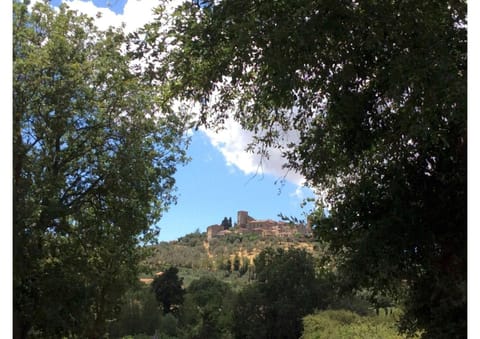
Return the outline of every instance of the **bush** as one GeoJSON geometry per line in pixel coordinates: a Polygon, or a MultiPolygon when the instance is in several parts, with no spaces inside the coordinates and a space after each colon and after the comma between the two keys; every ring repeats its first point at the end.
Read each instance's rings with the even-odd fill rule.
{"type": "Polygon", "coordinates": [[[149,287],[142,287],[134,291],[130,291],[125,294],[120,312],[116,321],[109,324],[108,331],[111,337],[118,338],[124,338],[128,335],[138,335],[132,338],[137,338],[137,336],[143,334],[153,335],[161,320],[161,311],[158,309],[154,294],[149,287]]]}
{"type": "Polygon", "coordinates": [[[170,313],[164,315],[161,320],[161,326],[160,331],[162,334],[166,334],[168,336],[175,337],[177,334],[178,319],[170,313]]]}
{"type": "Polygon", "coordinates": [[[362,298],[357,295],[347,295],[349,296],[338,297],[333,300],[329,308],[334,309],[351,311],[361,316],[369,316],[374,314],[371,304],[366,300],[362,298]]]}
{"type": "Polygon", "coordinates": [[[186,299],[181,312],[181,319],[182,337],[187,338],[207,338],[211,339],[218,338],[224,338],[226,334],[229,334],[229,330],[231,326],[232,316],[233,292],[228,284],[213,277],[206,277],[206,276],[192,282],[187,290],[186,299]]]}
{"type": "Polygon", "coordinates": [[[301,339],[354,339],[358,338],[381,339],[400,339],[405,337],[399,334],[396,329],[394,317],[383,317],[375,316],[363,317],[350,311],[342,310],[328,310],[304,317],[303,321],[304,329],[301,339]]]}

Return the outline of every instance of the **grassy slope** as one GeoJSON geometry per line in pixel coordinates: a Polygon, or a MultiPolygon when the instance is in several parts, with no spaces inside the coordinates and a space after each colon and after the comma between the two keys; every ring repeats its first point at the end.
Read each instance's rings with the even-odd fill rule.
{"type": "Polygon", "coordinates": [[[152,274],[162,271],[170,266],[175,266],[179,268],[179,275],[184,278],[184,283],[186,287],[192,281],[206,275],[210,275],[229,283],[235,288],[240,288],[249,282],[247,265],[251,268],[254,258],[264,249],[268,247],[281,247],[286,248],[290,247],[303,248],[317,257],[322,251],[320,244],[304,238],[277,238],[273,237],[263,238],[256,235],[234,235],[216,238],[207,243],[206,234],[197,232],[184,236],[177,241],[163,242],[156,246],[154,255],[150,258],[149,263],[152,268],[152,274]],[[243,275],[233,269],[236,260],[246,271],[243,275]],[[227,272],[229,264],[231,273],[227,272]]]}

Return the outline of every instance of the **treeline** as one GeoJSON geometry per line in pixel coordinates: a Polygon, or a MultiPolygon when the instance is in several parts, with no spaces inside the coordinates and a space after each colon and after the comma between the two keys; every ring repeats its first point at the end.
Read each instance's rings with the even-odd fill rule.
{"type": "Polygon", "coordinates": [[[193,281],[186,287],[177,268],[172,266],[155,278],[151,285],[141,288],[125,297],[125,304],[118,319],[111,323],[109,333],[111,337],[120,338],[127,336],[138,338],[155,335],[159,338],[299,338],[326,338],[333,333],[359,333],[373,337],[379,333],[384,338],[399,338],[394,327],[394,315],[390,316],[393,305],[385,297],[382,304],[374,300],[382,301],[365,293],[361,294],[347,293],[341,291],[338,278],[331,272],[317,270],[313,256],[303,249],[266,248],[254,260],[253,273],[250,283],[237,291],[229,284],[211,275],[201,277],[193,281]],[[380,317],[375,314],[375,308],[383,306],[385,310],[380,317]]]}

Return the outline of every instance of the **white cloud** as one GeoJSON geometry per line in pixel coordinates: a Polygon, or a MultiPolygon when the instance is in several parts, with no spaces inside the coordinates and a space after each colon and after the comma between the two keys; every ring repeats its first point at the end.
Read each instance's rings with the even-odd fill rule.
{"type": "Polygon", "coordinates": [[[153,8],[159,5],[158,0],[128,0],[124,8],[123,14],[117,14],[108,8],[100,8],[95,6],[92,1],[72,0],[64,0],[63,2],[65,3],[72,9],[88,15],[95,18],[95,22],[98,27],[103,30],[107,29],[110,26],[117,27],[121,27],[123,22],[125,25],[125,29],[127,32],[131,32],[141,27],[146,23],[153,20],[153,8]]]}
{"type": "MultiPolygon", "coordinates": [[[[94,18],[96,26],[101,30],[105,30],[112,26],[118,28],[125,24],[125,32],[132,32],[141,27],[146,23],[153,20],[154,16],[152,10],[160,5],[158,0],[128,0],[124,7],[123,14],[117,14],[109,8],[101,7],[97,7],[92,0],[87,1],[83,0],[62,0],[69,8],[94,18]]],[[[30,9],[35,3],[44,1],[42,0],[31,0],[30,9]]],[[[175,0],[176,4],[179,0],[175,0]]]]}
{"type": "Polygon", "coordinates": [[[269,157],[265,158],[258,154],[246,151],[246,149],[253,139],[253,133],[242,129],[239,123],[230,119],[225,122],[225,128],[217,132],[212,130],[201,129],[209,138],[213,146],[217,148],[225,158],[227,165],[236,167],[245,174],[266,174],[271,175],[279,179],[285,178],[286,180],[299,186],[303,185],[305,179],[300,174],[283,168],[286,160],[282,155],[281,151],[275,148],[269,149],[269,157]]]}
{"type": "Polygon", "coordinates": [[[302,187],[303,186],[297,186],[294,192],[290,194],[290,196],[295,197],[300,200],[303,200],[305,197],[302,187]]]}
{"type": "MultiPolygon", "coordinates": [[[[305,182],[305,178],[299,173],[284,167],[288,161],[283,155],[281,149],[272,147],[267,150],[268,157],[254,152],[246,150],[254,140],[254,133],[243,129],[240,124],[231,117],[235,116],[233,108],[229,108],[222,113],[229,117],[224,121],[221,129],[201,129],[211,141],[212,145],[220,151],[224,157],[228,166],[237,168],[245,174],[250,175],[270,175],[280,180],[285,180],[298,186],[304,186],[305,182]]],[[[209,108],[207,110],[215,111],[220,99],[220,90],[222,86],[230,86],[231,77],[225,76],[222,80],[216,84],[216,88],[211,94],[208,101],[209,108]]],[[[284,131],[280,128],[278,131],[281,137],[280,142],[283,147],[291,143],[295,143],[299,141],[299,132],[292,130],[284,131]]],[[[189,107],[190,113],[194,116],[200,114],[200,107],[198,103],[188,102],[183,102],[184,107],[189,107]]],[[[178,103],[178,107],[182,106],[178,103]]]]}

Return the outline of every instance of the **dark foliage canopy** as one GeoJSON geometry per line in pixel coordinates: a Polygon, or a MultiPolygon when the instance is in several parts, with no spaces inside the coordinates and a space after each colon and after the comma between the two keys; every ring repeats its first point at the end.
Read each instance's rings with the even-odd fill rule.
{"type": "Polygon", "coordinates": [[[178,273],[178,268],[172,266],[163,272],[162,274],[155,277],[151,285],[152,289],[159,304],[163,305],[163,310],[164,314],[177,311],[179,306],[183,303],[184,295],[185,292],[183,288],[183,278],[179,278],[178,273]]]}
{"type": "Polygon", "coordinates": [[[306,315],[312,313],[315,308],[321,308],[325,306],[320,297],[319,285],[315,275],[314,265],[312,256],[302,249],[291,248],[288,250],[268,248],[261,252],[255,260],[255,267],[256,279],[253,285],[247,287],[240,292],[234,310],[235,323],[233,328],[236,338],[298,338],[302,331],[302,318],[306,315]]]}
{"type": "Polygon", "coordinates": [[[261,152],[272,146],[283,148],[291,169],[299,170],[319,193],[318,210],[312,217],[317,236],[330,242],[332,250],[341,256],[340,269],[345,275],[347,288],[367,287],[379,292],[397,293],[407,288],[403,329],[408,332],[422,329],[424,338],[462,338],[466,336],[467,134],[467,29],[465,0],[437,1],[312,0],[246,1],[224,0],[217,2],[186,2],[169,18],[159,9],[157,22],[145,27],[146,39],[137,51],[137,57],[155,50],[147,56],[152,65],[150,76],[165,83],[172,97],[195,101],[203,105],[198,124],[213,126],[233,118],[245,128],[257,132],[256,145],[261,152]],[[285,144],[285,135],[294,136],[292,144],[285,144]],[[327,219],[322,212],[326,206],[330,211],[327,219]],[[166,22],[172,26],[170,30],[163,29],[166,22]],[[168,50],[164,47],[167,40],[171,46],[168,50]]]}
{"type": "Polygon", "coordinates": [[[180,316],[182,329],[182,337],[196,339],[208,338],[215,339],[230,337],[230,328],[235,321],[232,316],[232,311],[234,296],[233,292],[228,284],[213,277],[205,276],[195,280],[188,286],[185,297],[185,301],[182,307],[180,316]]]}
{"type": "Polygon", "coordinates": [[[101,32],[93,24],[93,20],[71,11],[64,5],[55,10],[46,2],[38,2],[29,9],[27,1],[13,1],[13,10],[13,294],[14,336],[20,338],[35,334],[41,337],[98,337],[104,334],[106,321],[118,314],[121,297],[127,289],[137,282],[141,263],[146,253],[141,246],[151,243],[159,233],[153,226],[169,205],[175,201],[174,190],[176,165],[186,161],[183,119],[162,112],[158,90],[131,69],[130,58],[120,51],[127,42],[123,32],[112,30],[101,32]]]}

